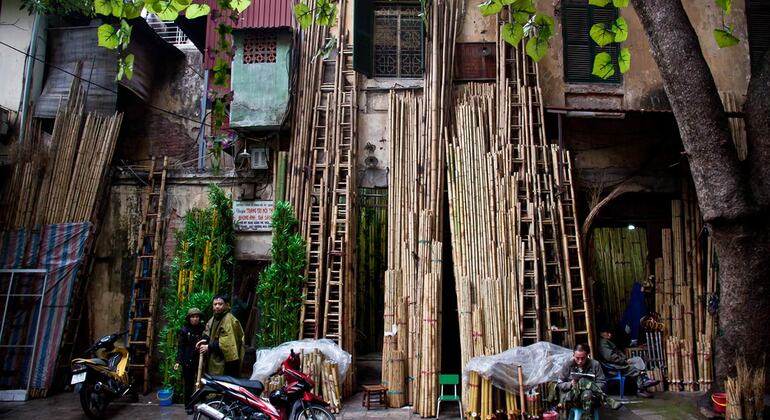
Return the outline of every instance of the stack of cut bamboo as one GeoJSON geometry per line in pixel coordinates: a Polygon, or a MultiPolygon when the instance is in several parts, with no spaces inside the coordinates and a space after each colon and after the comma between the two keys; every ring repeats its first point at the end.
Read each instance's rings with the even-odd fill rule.
{"type": "Polygon", "coordinates": [[[49,147],[45,144],[44,135],[38,122],[31,122],[27,128],[29,135],[26,143],[18,147],[18,161],[14,167],[11,185],[3,199],[6,210],[6,225],[10,227],[28,227],[43,224],[90,221],[100,193],[100,187],[112,160],[123,115],[104,116],[94,113],[84,114],[85,92],[80,85],[80,79],[74,78],[67,103],[62,106],[57,113],[49,147]]]}
{"type": "MultiPolygon", "coordinates": [[[[519,48],[510,60],[502,60],[498,84],[470,84],[460,89],[455,102],[455,131],[447,150],[447,183],[453,258],[460,325],[462,365],[475,356],[496,354],[515,346],[545,339],[566,346],[591,341],[588,295],[580,249],[580,234],[575,223],[574,193],[568,153],[557,146],[546,145],[543,121],[543,111],[536,64],[519,48]]],[[[482,419],[501,411],[509,416],[518,414],[524,406],[513,396],[492,388],[485,380],[471,377],[465,396],[468,415],[479,413],[482,419]]]]}
{"type": "Polygon", "coordinates": [[[682,186],[682,200],[672,200],[672,229],[663,229],[662,236],[663,257],[655,261],[656,281],[656,307],[661,316],[669,336],[667,340],[667,375],[670,390],[696,391],[708,389],[713,381],[713,354],[712,349],[716,327],[714,315],[708,311],[708,302],[715,295],[718,276],[714,262],[715,255],[710,237],[706,237],[693,188],[686,180],[682,186]]]}
{"type": "Polygon", "coordinates": [[[727,396],[727,410],[726,414],[728,419],[739,419],[752,420],[762,418],[764,407],[765,373],[765,368],[752,369],[748,368],[744,359],[739,359],[737,365],[737,373],[736,377],[727,377],[725,383],[725,388],[727,396]]]}
{"type": "MultiPolygon", "coordinates": [[[[300,80],[294,102],[294,119],[292,141],[290,146],[286,196],[293,204],[300,222],[301,233],[307,242],[307,283],[303,292],[305,299],[300,318],[300,338],[330,338],[354,355],[355,256],[356,182],[356,75],[352,68],[352,52],[346,34],[331,35],[327,26],[311,25],[308,29],[301,31],[299,68],[300,80]],[[337,46],[327,59],[317,53],[330,43],[337,46]]],[[[354,369],[350,369],[344,383],[344,394],[351,395],[354,384],[354,369]]],[[[342,11],[338,15],[337,28],[345,28],[346,0],[341,0],[337,6],[342,11]]]]}
{"type": "MultiPolygon", "coordinates": [[[[339,382],[337,365],[328,360],[320,350],[316,349],[310,352],[301,354],[301,368],[302,372],[310,376],[315,384],[313,391],[324,398],[330,405],[329,409],[333,413],[338,413],[341,407],[341,395],[339,382]]],[[[275,384],[282,383],[282,380],[275,384]]]]}
{"type": "MultiPolygon", "coordinates": [[[[453,67],[455,39],[464,8],[464,2],[460,0],[449,0],[441,2],[432,2],[426,11],[427,31],[430,35],[426,48],[426,69],[423,96],[419,97],[410,92],[391,93],[389,112],[390,168],[389,174],[388,255],[385,290],[385,342],[382,360],[391,360],[402,351],[406,359],[407,383],[406,401],[414,406],[414,410],[424,417],[434,417],[438,392],[438,379],[441,357],[440,349],[441,313],[442,204],[445,179],[446,145],[450,130],[450,107],[452,92],[451,74],[453,67]]],[[[395,374],[383,379],[391,387],[395,374]]]]}

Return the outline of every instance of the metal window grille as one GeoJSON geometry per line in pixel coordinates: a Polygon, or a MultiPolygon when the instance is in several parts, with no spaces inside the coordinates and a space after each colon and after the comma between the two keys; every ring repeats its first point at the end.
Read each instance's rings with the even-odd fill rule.
{"type": "Polygon", "coordinates": [[[163,39],[173,45],[183,45],[190,44],[191,42],[186,35],[177,24],[172,21],[162,21],[155,19],[149,19],[148,17],[147,22],[152,29],[163,39]]]}
{"type": "Polygon", "coordinates": [[[404,78],[421,77],[423,73],[423,53],[422,22],[419,16],[420,10],[419,6],[387,5],[377,5],[374,12],[374,77],[399,77],[404,78]]]}
{"type": "Polygon", "coordinates": [[[243,40],[243,64],[266,63],[276,63],[277,37],[276,32],[250,32],[245,34],[243,40]]]}

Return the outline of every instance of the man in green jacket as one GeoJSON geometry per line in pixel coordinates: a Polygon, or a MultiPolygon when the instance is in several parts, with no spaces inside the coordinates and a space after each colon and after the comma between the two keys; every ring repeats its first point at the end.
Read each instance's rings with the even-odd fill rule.
{"type": "Polygon", "coordinates": [[[200,352],[208,354],[207,372],[212,375],[226,375],[235,377],[239,376],[244,353],[243,339],[244,333],[240,323],[230,312],[225,296],[217,294],[212,301],[214,316],[208,321],[204,333],[207,343],[200,346],[200,352]]]}
{"type": "Polygon", "coordinates": [[[582,419],[593,419],[593,412],[604,404],[614,409],[620,408],[621,404],[605,394],[606,380],[599,362],[590,358],[590,347],[586,344],[579,344],[574,348],[573,357],[562,368],[557,385],[560,392],[560,404],[569,405],[584,409],[582,419]]]}

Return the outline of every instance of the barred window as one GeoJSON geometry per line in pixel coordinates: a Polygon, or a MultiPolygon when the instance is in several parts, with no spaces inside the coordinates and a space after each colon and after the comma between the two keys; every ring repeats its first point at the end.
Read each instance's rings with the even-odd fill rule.
{"type": "Polygon", "coordinates": [[[414,6],[383,4],[376,4],[374,12],[374,52],[374,77],[383,77],[414,78],[422,77],[423,71],[423,52],[422,21],[419,16],[420,6],[414,6]]]}

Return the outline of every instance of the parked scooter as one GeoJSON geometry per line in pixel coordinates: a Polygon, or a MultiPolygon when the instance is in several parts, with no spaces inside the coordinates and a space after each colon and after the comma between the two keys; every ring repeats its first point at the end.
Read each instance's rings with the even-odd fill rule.
{"type": "Polygon", "coordinates": [[[94,356],[91,358],[77,358],[71,361],[72,371],[71,383],[74,387],[75,392],[80,394],[80,400],[82,408],[87,417],[93,420],[103,419],[108,405],[112,400],[122,397],[131,391],[131,380],[128,372],[129,360],[129,354],[125,347],[114,345],[119,338],[126,335],[128,330],[103,337],[85,351],[94,356]]]}
{"type": "Polygon", "coordinates": [[[227,376],[216,376],[204,375],[201,381],[203,385],[192,397],[188,407],[195,407],[195,420],[211,419],[216,420],[297,420],[302,419],[331,420],[335,417],[327,410],[328,404],[319,396],[311,392],[314,383],[310,377],[300,371],[299,355],[291,350],[290,354],[275,374],[281,373],[286,379],[286,385],[272,392],[268,398],[260,397],[265,387],[260,381],[241,380],[227,376]]]}

